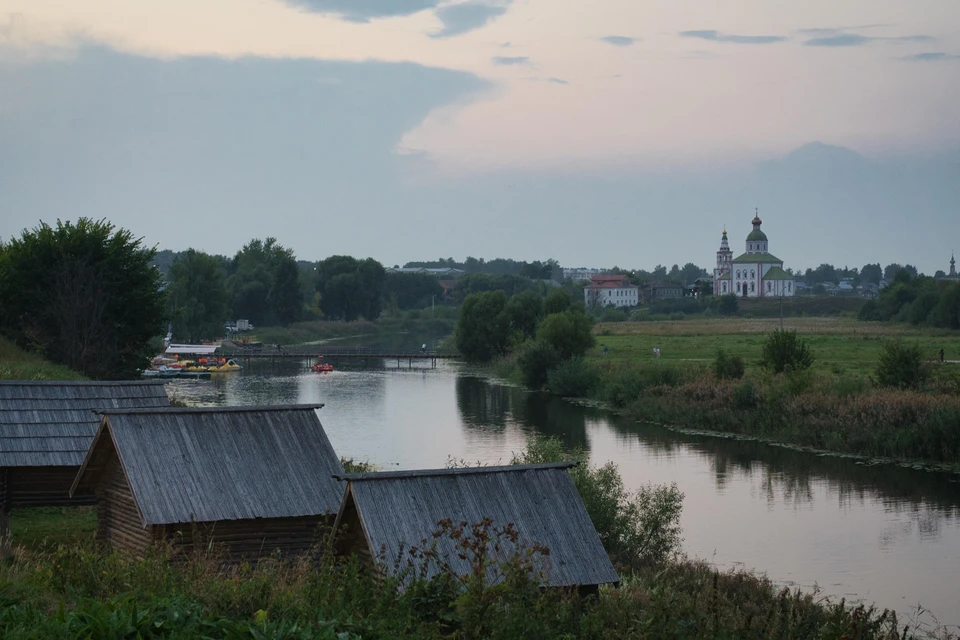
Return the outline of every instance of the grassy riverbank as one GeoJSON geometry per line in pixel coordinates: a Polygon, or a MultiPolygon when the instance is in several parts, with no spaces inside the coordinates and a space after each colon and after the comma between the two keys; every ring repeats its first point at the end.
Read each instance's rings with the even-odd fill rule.
{"type": "MultiPolygon", "coordinates": [[[[842,318],[800,318],[784,321],[785,328],[797,330],[810,344],[817,359],[810,370],[774,375],[759,366],[762,342],[780,321],[731,319],[671,322],[599,324],[596,328],[597,346],[584,357],[560,366],[549,374],[547,387],[553,394],[605,401],[635,419],[751,437],[811,449],[960,469],[960,365],[931,362],[941,347],[947,355],[960,354],[960,336],[956,332],[924,331],[898,325],[864,323],[842,318]],[[926,365],[929,376],[919,390],[884,388],[875,381],[874,373],[884,342],[897,339],[916,344],[932,360],[926,365]],[[720,378],[711,368],[718,349],[744,360],[746,370],[742,378],[720,378]],[[660,347],[661,358],[653,358],[653,347],[660,347]]],[[[516,362],[508,358],[497,367],[499,374],[518,379],[516,362]]]]}
{"type": "Polygon", "coordinates": [[[41,356],[22,350],[11,341],[4,337],[0,336],[0,380],[84,380],[84,376],[62,365],[58,365],[45,360],[41,356]]]}
{"type": "Polygon", "coordinates": [[[583,600],[574,593],[538,590],[535,577],[520,569],[520,558],[498,568],[509,576],[503,586],[484,587],[467,577],[415,582],[400,593],[392,580],[377,582],[351,562],[318,549],[314,557],[289,561],[269,560],[256,567],[218,568],[215,550],[172,565],[162,551],[142,561],[133,561],[96,549],[91,542],[92,511],[88,509],[60,510],[20,510],[14,513],[15,536],[22,535],[14,560],[0,565],[0,636],[8,640],[41,640],[65,637],[329,639],[387,638],[436,639],[447,638],[566,639],[669,638],[679,639],[750,638],[894,639],[925,637],[890,613],[823,602],[818,597],[778,588],[765,579],[743,572],[718,573],[704,563],[680,561],[660,566],[623,570],[621,588],[603,587],[595,599],[583,600]],[[27,530],[55,526],[59,530],[51,541],[23,537],[27,530]]]}

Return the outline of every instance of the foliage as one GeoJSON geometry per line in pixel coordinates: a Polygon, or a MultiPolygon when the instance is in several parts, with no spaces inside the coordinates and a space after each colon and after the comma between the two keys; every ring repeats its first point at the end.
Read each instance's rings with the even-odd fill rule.
{"type": "Polygon", "coordinates": [[[926,276],[912,277],[909,269],[901,269],[896,272],[895,281],[881,291],[878,300],[867,302],[860,311],[859,318],[866,321],[895,321],[908,322],[914,325],[926,325],[953,330],[960,329],[960,282],[938,281],[926,276]]]}
{"type": "Polygon", "coordinates": [[[781,373],[788,370],[797,370],[809,368],[814,363],[814,356],[806,340],[797,336],[796,330],[784,330],[776,329],[764,341],[762,345],[762,356],[760,362],[761,366],[771,370],[775,373],[781,373]]]}
{"type": "Polygon", "coordinates": [[[368,320],[376,320],[380,315],[383,295],[386,279],[386,271],[380,263],[371,258],[359,260],[350,256],[335,255],[317,263],[316,290],[321,294],[320,307],[327,319],[352,321],[362,318],[368,320]]]}
{"type": "Polygon", "coordinates": [[[551,394],[563,397],[588,397],[599,380],[599,375],[595,367],[585,362],[583,358],[577,357],[562,362],[550,370],[547,375],[547,386],[551,394]]]}
{"type": "Polygon", "coordinates": [[[521,292],[538,288],[543,285],[533,282],[527,278],[509,275],[493,275],[482,273],[464,275],[458,278],[450,295],[456,301],[465,301],[471,294],[492,291],[503,291],[508,298],[521,292]]]}
{"type": "Polygon", "coordinates": [[[443,289],[437,277],[429,274],[411,273],[386,273],[386,278],[384,284],[384,298],[400,310],[418,309],[427,307],[443,296],[443,289]]]}
{"type": "Polygon", "coordinates": [[[564,289],[559,289],[553,288],[547,295],[543,303],[543,313],[545,316],[566,311],[573,305],[573,299],[570,293],[564,289]]]}
{"type": "Polygon", "coordinates": [[[175,333],[180,340],[187,342],[198,342],[223,336],[224,324],[227,319],[229,300],[226,284],[225,270],[221,258],[190,249],[178,256],[169,268],[167,277],[169,284],[167,291],[168,310],[175,327],[175,333]]]}
{"type": "Polygon", "coordinates": [[[536,334],[537,327],[542,317],[543,299],[536,293],[532,291],[524,291],[510,298],[505,308],[505,312],[511,333],[519,334],[523,339],[533,338],[536,334]]]}
{"type": "Polygon", "coordinates": [[[623,567],[637,567],[662,564],[679,556],[682,540],[680,524],[683,496],[675,484],[658,486],[648,485],[632,495],[627,491],[615,463],[610,463],[598,468],[589,467],[584,451],[565,452],[560,441],[554,438],[533,437],[529,442],[525,451],[513,457],[511,464],[535,464],[555,462],[574,462],[579,463],[570,472],[588,513],[597,530],[605,549],[616,565],[623,567]]]}
{"type": "Polygon", "coordinates": [[[739,304],[738,297],[733,294],[719,296],[719,301],[717,309],[720,315],[725,315],[727,316],[736,315],[739,309],[739,304]]]}
{"type": "Polygon", "coordinates": [[[739,379],[743,377],[745,371],[745,367],[742,358],[738,356],[730,356],[722,349],[718,349],[711,367],[711,369],[719,379],[739,379]]]}
{"type": "Polygon", "coordinates": [[[552,345],[542,340],[529,340],[518,349],[516,355],[517,363],[524,385],[533,390],[539,390],[546,385],[549,371],[557,366],[561,361],[560,355],[552,345]]]}
{"type": "Polygon", "coordinates": [[[105,379],[134,377],[149,361],[151,339],[162,331],[165,321],[165,297],[162,291],[159,272],[149,264],[154,254],[127,230],[117,230],[108,222],[81,218],[75,223],[58,221],[55,228],[43,223],[0,247],[0,331],[14,339],[18,345],[38,352],[48,359],[91,377],[105,379]]]}
{"type": "Polygon", "coordinates": [[[577,307],[563,312],[550,314],[541,323],[537,330],[538,339],[543,341],[552,346],[563,360],[583,355],[590,348],[595,344],[595,339],[592,333],[592,321],[581,308],[577,307]]]}
{"type": "Polygon", "coordinates": [[[275,324],[286,325],[301,319],[304,308],[300,280],[300,270],[292,251],[279,245],[275,238],[269,237],[264,240],[254,239],[247,243],[227,265],[228,285],[232,300],[231,311],[236,318],[248,319],[256,325],[270,326],[275,324]]]}
{"type": "Polygon", "coordinates": [[[507,304],[507,295],[502,291],[490,291],[472,294],[466,298],[462,306],[456,329],[456,343],[459,353],[467,360],[473,362],[487,362],[505,353],[508,345],[509,333],[509,322],[504,311],[507,304]]]}
{"type": "Polygon", "coordinates": [[[63,365],[53,363],[45,360],[39,355],[22,350],[14,343],[0,335],[0,380],[65,380],[84,379],[82,375],[63,365]]]}
{"type": "Polygon", "coordinates": [[[879,357],[875,374],[877,382],[882,385],[900,388],[920,388],[927,378],[929,373],[919,346],[915,344],[907,344],[898,340],[884,343],[882,352],[879,357]]]}

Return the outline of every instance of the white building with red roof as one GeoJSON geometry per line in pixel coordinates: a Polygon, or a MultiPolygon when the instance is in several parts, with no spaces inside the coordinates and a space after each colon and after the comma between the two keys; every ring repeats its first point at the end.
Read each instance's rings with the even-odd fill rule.
{"type": "Polygon", "coordinates": [[[639,287],[631,283],[628,276],[622,275],[605,274],[592,277],[590,284],[584,288],[584,302],[587,307],[603,307],[607,306],[622,307],[636,307],[639,303],[639,287]]]}

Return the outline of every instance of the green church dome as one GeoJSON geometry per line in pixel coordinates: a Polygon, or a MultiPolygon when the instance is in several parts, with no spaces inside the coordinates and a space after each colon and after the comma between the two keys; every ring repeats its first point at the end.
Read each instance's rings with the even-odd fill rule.
{"type": "Polygon", "coordinates": [[[747,241],[767,241],[767,236],[759,229],[755,229],[751,231],[747,237],[747,241]]]}

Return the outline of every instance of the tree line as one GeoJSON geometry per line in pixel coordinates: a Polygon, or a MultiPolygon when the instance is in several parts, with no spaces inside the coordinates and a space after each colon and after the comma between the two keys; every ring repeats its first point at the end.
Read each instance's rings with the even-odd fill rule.
{"type": "Polygon", "coordinates": [[[866,303],[859,312],[859,319],[871,321],[896,321],[948,329],[960,329],[960,281],[940,280],[927,276],[915,276],[905,269],[897,273],[891,283],[881,291],[879,297],[866,303]]]}

